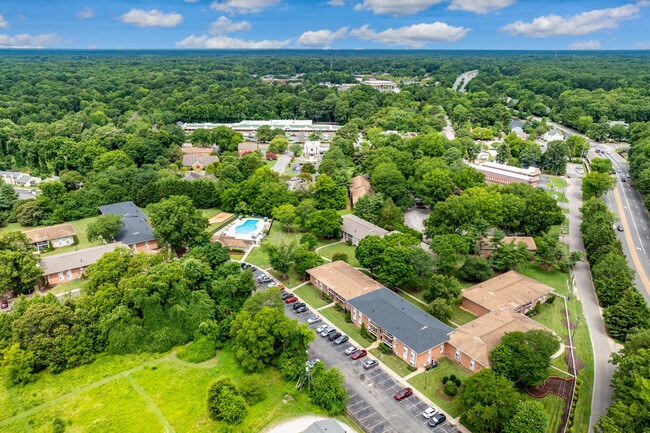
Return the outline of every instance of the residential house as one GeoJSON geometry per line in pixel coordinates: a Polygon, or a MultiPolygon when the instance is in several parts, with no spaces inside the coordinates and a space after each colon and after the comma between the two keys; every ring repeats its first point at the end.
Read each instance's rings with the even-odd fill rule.
{"type": "Polygon", "coordinates": [[[366,331],[377,337],[378,341],[383,343],[392,349],[395,354],[414,367],[423,367],[440,358],[444,355],[444,347],[453,329],[385,287],[351,299],[347,302],[351,308],[351,317],[355,325],[359,327],[364,323],[366,331]]]}
{"type": "MultiPolygon", "coordinates": [[[[303,433],[346,433],[346,429],[341,426],[334,418],[330,418],[328,419],[320,420],[313,423],[304,430],[303,433]]],[[[348,431],[353,432],[351,429],[348,431]]]]}
{"type": "Polygon", "coordinates": [[[545,303],[554,289],[545,284],[514,271],[510,271],[461,291],[462,308],[480,317],[491,312],[507,309],[523,314],[533,309],[537,303],[545,303]]]}
{"type": "MultiPolygon", "coordinates": [[[[515,246],[522,242],[527,246],[527,250],[534,255],[537,249],[536,244],[533,237],[527,236],[506,236],[501,240],[502,244],[509,244],[514,241],[515,246]]],[[[495,248],[490,238],[483,238],[481,245],[481,249],[479,254],[484,258],[488,258],[492,253],[495,249],[495,248]]]]}
{"type": "Polygon", "coordinates": [[[343,222],[341,227],[342,233],[342,239],[345,241],[350,241],[354,245],[358,245],[361,239],[365,238],[367,236],[373,235],[384,236],[390,233],[390,232],[361,218],[352,214],[348,214],[342,216],[343,222]]]}
{"type": "Polygon", "coordinates": [[[506,308],[482,316],[464,325],[457,328],[450,334],[449,339],[442,350],[445,356],[457,362],[470,371],[477,372],[484,368],[491,367],[489,354],[492,349],[499,344],[503,336],[507,333],[516,331],[525,332],[533,329],[548,330],[547,328],[526,316],[515,312],[510,309],[506,308]]]}
{"type": "Polygon", "coordinates": [[[259,150],[260,146],[259,143],[248,141],[250,142],[243,142],[238,144],[238,152],[240,157],[244,156],[246,154],[254,152],[255,150],[259,150]]]}
{"type": "Polygon", "coordinates": [[[343,261],[333,261],[317,267],[306,270],[310,277],[311,284],[322,292],[347,309],[349,309],[348,301],[366,293],[380,289],[384,286],[347,263],[343,261]]]}
{"type": "Polygon", "coordinates": [[[120,215],[124,226],[114,240],[120,242],[135,252],[146,252],[158,249],[158,243],[156,238],[153,233],[152,227],[148,224],[146,215],[131,201],[129,201],[99,207],[100,212],[105,215],[109,214],[120,215]]]}
{"type": "Polygon", "coordinates": [[[491,183],[505,184],[516,183],[522,183],[536,187],[539,180],[539,176],[541,172],[537,167],[530,167],[526,169],[488,161],[478,164],[467,164],[471,167],[485,175],[486,182],[491,183]]]}
{"type": "Polygon", "coordinates": [[[213,148],[197,147],[181,147],[180,149],[184,156],[186,155],[197,156],[195,157],[209,156],[217,150],[213,148]]]}
{"type": "Polygon", "coordinates": [[[67,223],[58,225],[26,231],[24,233],[32,242],[35,247],[39,250],[47,249],[50,245],[55,248],[72,245],[74,242],[75,231],[71,224],[67,223]]]}
{"type": "Polygon", "coordinates": [[[564,134],[561,130],[554,128],[551,129],[541,136],[541,139],[547,142],[564,140],[564,134]]]}
{"type": "Polygon", "coordinates": [[[356,204],[357,200],[367,194],[374,196],[374,191],[371,186],[370,182],[368,178],[364,176],[356,176],[351,179],[349,189],[349,193],[352,206],[356,204]]]}
{"type": "Polygon", "coordinates": [[[220,161],[219,160],[218,156],[214,156],[210,155],[206,156],[199,156],[192,154],[187,154],[183,156],[182,163],[183,167],[190,167],[194,170],[202,170],[210,164],[220,161]]]}
{"type": "Polygon", "coordinates": [[[32,176],[28,174],[15,171],[0,171],[0,178],[4,183],[21,187],[31,187],[41,182],[41,178],[32,176]]]}
{"type": "Polygon", "coordinates": [[[114,251],[117,247],[125,245],[118,243],[110,243],[112,244],[103,245],[66,253],[45,257],[40,261],[40,266],[43,270],[45,280],[48,285],[53,285],[82,278],[82,276],[87,267],[95,263],[106,253],[114,251]]]}

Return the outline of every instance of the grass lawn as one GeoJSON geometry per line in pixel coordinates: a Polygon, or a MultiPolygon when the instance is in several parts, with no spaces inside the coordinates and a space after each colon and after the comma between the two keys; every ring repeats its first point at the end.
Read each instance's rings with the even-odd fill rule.
{"type": "MultiPolygon", "coordinates": [[[[261,373],[260,380],[265,385],[266,397],[260,402],[250,406],[246,418],[233,429],[225,423],[213,421],[208,417],[205,402],[208,387],[213,379],[226,374],[237,380],[247,375],[226,345],[213,359],[201,364],[192,364],[179,360],[174,354],[109,356],[103,354],[93,363],[55,375],[43,372],[38,374],[35,381],[26,385],[7,388],[4,381],[0,388],[0,432],[21,432],[51,433],[53,419],[58,417],[67,425],[66,432],[95,432],[114,431],[139,433],[164,431],[193,432],[234,431],[251,433],[258,432],[269,426],[291,418],[307,415],[327,416],[323,410],[312,404],[304,393],[295,391],[294,383],[283,380],[275,368],[269,367],[261,373]]],[[[348,418],[336,417],[350,425],[354,425],[348,418]]]]}
{"type": "Polygon", "coordinates": [[[406,292],[420,300],[424,302],[424,291],[420,290],[416,290],[416,289],[412,287],[408,287],[403,289],[406,292]]]}
{"type": "Polygon", "coordinates": [[[432,400],[435,404],[441,408],[451,416],[455,418],[460,415],[460,411],[455,402],[448,401],[438,396],[437,392],[442,386],[441,380],[443,376],[448,376],[454,374],[463,381],[471,374],[461,366],[446,358],[442,358],[438,366],[429,372],[421,373],[411,378],[408,382],[413,386],[432,400]],[[424,387],[426,379],[426,389],[424,387]]]}
{"type": "Polygon", "coordinates": [[[569,202],[567,196],[562,194],[562,193],[561,189],[560,191],[555,190],[557,191],[546,191],[548,195],[552,197],[552,196],[556,195],[557,196],[556,201],[557,199],[557,202],[567,203],[569,202]]]}
{"type": "Polygon", "coordinates": [[[5,226],[0,227],[0,233],[2,233],[12,231],[23,231],[31,229],[33,229],[33,227],[24,227],[22,226],[18,223],[10,223],[5,226]]]}
{"type": "MultiPolygon", "coordinates": [[[[99,218],[99,216],[86,218],[70,222],[74,229],[79,241],[78,245],[73,245],[57,248],[50,252],[44,253],[40,256],[44,257],[78,250],[96,246],[104,244],[100,239],[94,242],[89,242],[86,235],[87,225],[99,218]]],[[[23,228],[23,231],[30,228],[23,228]]]]}
{"type": "Polygon", "coordinates": [[[244,254],[245,253],[231,253],[230,255],[230,259],[234,261],[239,261],[243,258],[244,254]]]}
{"type": "Polygon", "coordinates": [[[394,354],[386,354],[377,348],[375,349],[371,349],[370,352],[379,360],[401,377],[405,377],[412,372],[407,369],[408,364],[396,355],[394,354]]]}
{"type": "Polygon", "coordinates": [[[266,254],[262,251],[260,247],[253,247],[246,259],[246,262],[254,265],[261,268],[266,269],[271,267],[270,263],[266,254]]]}
{"type": "Polygon", "coordinates": [[[292,269],[287,273],[288,279],[284,280],[280,279],[281,273],[273,269],[269,271],[274,277],[288,288],[293,288],[306,281],[307,280],[301,280],[301,277],[292,269]]]}
{"type": "Polygon", "coordinates": [[[354,267],[362,267],[358,261],[355,257],[356,246],[350,246],[344,243],[337,243],[335,244],[321,249],[317,252],[322,256],[331,259],[335,253],[345,253],[348,258],[347,262],[354,267]]]}
{"type": "Polygon", "coordinates": [[[340,210],[336,212],[341,216],[351,214],[353,213],[353,210],[349,209],[343,209],[345,210],[340,210]]]}
{"type": "Polygon", "coordinates": [[[360,329],[352,324],[345,321],[345,313],[339,312],[332,306],[319,311],[319,313],[323,316],[327,318],[330,322],[342,332],[346,334],[353,339],[364,348],[368,348],[372,343],[361,336],[360,329]]]}
{"type": "Polygon", "coordinates": [[[555,289],[555,292],[562,295],[566,295],[568,290],[569,276],[568,274],[555,269],[551,271],[544,269],[539,265],[534,262],[529,264],[525,269],[519,270],[522,274],[541,282],[555,289]]]}
{"type": "Polygon", "coordinates": [[[75,280],[55,285],[50,291],[52,294],[56,295],[72,291],[79,288],[88,281],[85,280],[75,280]]]}
{"type": "Polygon", "coordinates": [[[548,184],[549,187],[558,188],[563,188],[567,186],[567,181],[561,177],[554,176],[550,176],[550,178],[548,184]]]}
{"type": "Polygon", "coordinates": [[[272,168],[276,165],[277,161],[278,160],[270,160],[262,159],[262,161],[266,167],[272,168]]]}
{"type": "MultiPolygon", "coordinates": [[[[290,242],[294,240],[299,241],[302,236],[308,232],[297,231],[287,232],[282,229],[280,224],[274,222],[268,235],[264,241],[269,241],[275,244],[278,244],[282,242],[290,242]]],[[[339,241],[339,239],[318,239],[318,243],[317,247],[327,245],[339,241]]]]}
{"type": "Polygon", "coordinates": [[[328,305],[328,301],[321,299],[320,295],[320,291],[310,283],[306,285],[298,288],[292,293],[297,295],[300,299],[308,304],[315,309],[328,305]]]}
{"type": "Polygon", "coordinates": [[[220,209],[215,208],[212,208],[208,209],[203,209],[201,210],[203,215],[206,219],[209,219],[213,217],[222,212],[220,209]]]}
{"type": "Polygon", "coordinates": [[[544,407],[549,417],[549,421],[547,431],[547,433],[554,433],[557,431],[565,405],[565,401],[560,397],[553,394],[549,394],[542,398],[535,398],[531,396],[523,390],[520,390],[520,396],[525,400],[535,401],[544,407]]]}
{"type": "Polygon", "coordinates": [[[452,322],[456,323],[461,326],[472,321],[478,317],[469,312],[462,309],[458,306],[456,306],[452,315],[450,319],[452,322]]]}

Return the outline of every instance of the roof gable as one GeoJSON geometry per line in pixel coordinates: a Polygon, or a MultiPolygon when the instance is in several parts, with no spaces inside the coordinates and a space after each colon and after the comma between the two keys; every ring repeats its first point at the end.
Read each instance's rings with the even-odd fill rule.
{"type": "Polygon", "coordinates": [[[496,311],[506,308],[514,310],[530,302],[534,302],[539,298],[552,292],[555,290],[551,287],[514,271],[510,271],[478,284],[462,291],[462,296],[467,299],[491,311],[496,311]]]}

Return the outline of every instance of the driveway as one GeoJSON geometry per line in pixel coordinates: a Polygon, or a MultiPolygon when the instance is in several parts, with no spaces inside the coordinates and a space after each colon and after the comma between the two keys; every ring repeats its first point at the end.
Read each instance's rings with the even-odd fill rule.
{"type": "Polygon", "coordinates": [[[423,224],[424,220],[428,217],[430,213],[430,209],[417,209],[416,206],[405,211],[404,216],[404,224],[409,227],[423,233],[425,229],[423,224]]]}
{"type": "MultiPolygon", "coordinates": [[[[355,361],[343,353],[351,345],[347,343],[336,346],[326,338],[316,335],[315,341],[309,346],[309,359],[320,359],[328,367],[338,367],[345,377],[345,384],[349,398],[347,407],[352,417],[362,424],[367,432],[374,433],[420,432],[459,433],[458,429],[446,422],[435,428],[428,427],[426,419],[422,415],[422,411],[429,407],[414,394],[400,402],[394,400],[394,394],[404,387],[397,382],[379,365],[370,370],[364,370],[362,365],[369,358],[365,357],[355,361]]],[[[286,306],[285,313],[288,317],[297,319],[302,323],[313,313],[307,312],[298,315],[291,306],[286,306]]],[[[313,329],[317,328],[322,322],[309,326],[313,329]]]]}
{"type": "Polygon", "coordinates": [[[285,169],[289,163],[290,161],[290,156],[288,152],[284,152],[278,159],[272,170],[277,172],[281,174],[283,174],[285,169]]]}

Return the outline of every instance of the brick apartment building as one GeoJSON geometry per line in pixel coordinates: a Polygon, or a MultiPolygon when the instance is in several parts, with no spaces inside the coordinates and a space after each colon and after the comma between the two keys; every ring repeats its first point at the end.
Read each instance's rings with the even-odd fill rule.
{"type": "Polygon", "coordinates": [[[50,243],[53,248],[57,248],[74,244],[75,230],[71,224],[67,223],[58,225],[26,231],[24,233],[27,237],[38,250],[49,249],[50,243]]]}
{"type": "Polygon", "coordinates": [[[149,252],[158,249],[158,245],[157,240],[153,233],[152,227],[148,224],[146,215],[131,201],[129,201],[99,207],[100,212],[105,215],[107,214],[120,215],[124,225],[115,240],[122,243],[136,253],[141,252],[149,252]]]}
{"type": "Polygon", "coordinates": [[[110,243],[112,244],[103,245],[80,250],[51,256],[46,257],[40,262],[40,266],[43,270],[45,281],[48,285],[54,285],[65,282],[80,279],[87,267],[95,263],[106,253],[114,251],[116,248],[124,245],[120,243],[110,243]]]}

